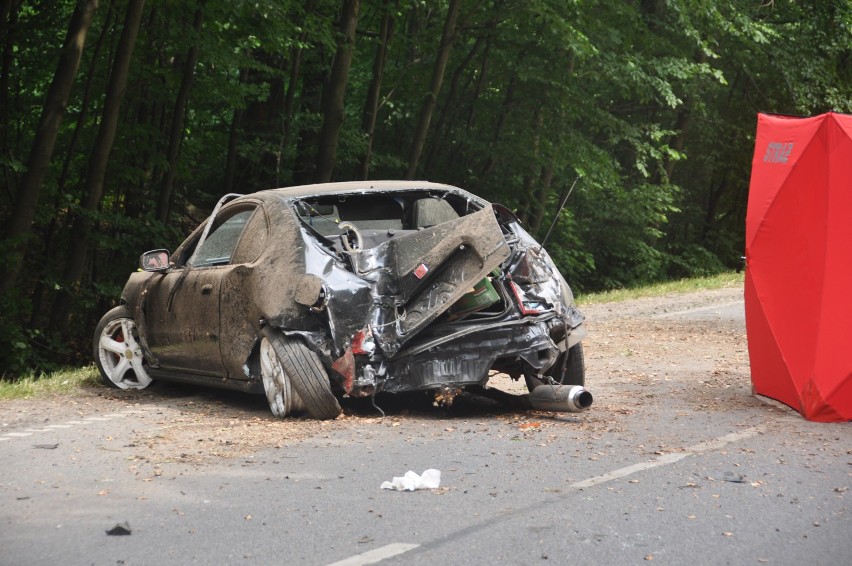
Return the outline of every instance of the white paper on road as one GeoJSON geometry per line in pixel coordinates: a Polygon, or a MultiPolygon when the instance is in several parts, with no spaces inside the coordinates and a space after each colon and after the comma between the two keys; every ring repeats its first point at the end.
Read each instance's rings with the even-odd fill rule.
{"type": "Polygon", "coordinates": [[[400,491],[411,491],[423,489],[437,489],[440,485],[441,472],[436,469],[426,469],[421,476],[410,470],[402,477],[394,477],[392,481],[386,481],[381,484],[380,488],[400,491]]]}

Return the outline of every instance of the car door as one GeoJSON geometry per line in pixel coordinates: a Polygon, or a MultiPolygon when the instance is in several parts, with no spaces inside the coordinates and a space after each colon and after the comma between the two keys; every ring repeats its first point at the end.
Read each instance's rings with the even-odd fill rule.
{"type": "Polygon", "coordinates": [[[230,260],[241,234],[255,210],[254,205],[236,205],[228,209],[223,209],[215,220],[216,224],[199,248],[185,251],[180,255],[192,257],[186,264],[177,266],[149,285],[145,303],[148,345],[161,369],[221,378],[227,377],[221,354],[221,296],[222,282],[235,267],[230,260]]]}

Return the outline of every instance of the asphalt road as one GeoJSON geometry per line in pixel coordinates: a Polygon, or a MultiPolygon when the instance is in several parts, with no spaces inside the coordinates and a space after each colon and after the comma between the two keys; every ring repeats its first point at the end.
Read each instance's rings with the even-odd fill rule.
{"type": "Polygon", "coordinates": [[[324,426],[311,423],[308,436],[258,444],[245,454],[187,458],[192,447],[167,450],[176,439],[216,442],[216,437],[190,435],[204,421],[180,419],[188,404],[218,403],[241,419],[270,420],[260,399],[168,386],[138,405],[123,397],[89,401],[67,411],[68,400],[36,405],[3,402],[0,411],[0,564],[496,564],[640,564],[847,564],[852,556],[852,524],[849,507],[852,466],[852,426],[806,422],[793,412],[749,395],[742,304],[736,292],[672,301],[587,309],[590,331],[587,349],[588,384],[596,396],[596,406],[584,414],[518,413],[463,399],[449,411],[389,402],[384,420],[360,406],[347,407],[347,418],[324,426]],[[381,491],[380,484],[411,469],[419,474],[430,467],[442,471],[440,489],[410,492],[381,491]],[[115,536],[105,533],[120,523],[129,527],[130,535],[115,536]],[[150,455],[144,439],[158,439],[159,457],[150,455]]]}

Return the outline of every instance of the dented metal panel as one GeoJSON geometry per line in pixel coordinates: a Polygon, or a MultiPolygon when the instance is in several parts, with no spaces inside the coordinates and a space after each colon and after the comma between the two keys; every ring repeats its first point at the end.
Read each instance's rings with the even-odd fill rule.
{"type": "Polygon", "coordinates": [[[356,270],[363,272],[378,270],[377,288],[393,301],[385,301],[374,331],[379,344],[388,356],[392,356],[401,346],[448,309],[488,273],[505,261],[510,252],[496,219],[490,209],[484,209],[479,212],[392,240],[375,248],[355,255],[356,270]]]}

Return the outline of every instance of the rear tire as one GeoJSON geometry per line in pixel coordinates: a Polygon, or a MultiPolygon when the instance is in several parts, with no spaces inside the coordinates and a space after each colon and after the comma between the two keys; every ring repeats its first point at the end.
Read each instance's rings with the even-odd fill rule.
{"type": "Polygon", "coordinates": [[[305,409],[304,405],[299,398],[294,389],[291,381],[284,369],[276,352],[268,339],[264,337],[261,342],[259,355],[260,355],[261,374],[265,392],[271,411],[275,417],[282,418],[305,409]]]}
{"type": "Polygon", "coordinates": [[[578,342],[567,351],[568,359],[564,379],[560,380],[560,374],[566,353],[562,354],[558,357],[556,363],[545,373],[564,385],[574,385],[585,386],[585,370],[583,344],[578,342]]]}
{"type": "Polygon", "coordinates": [[[295,392],[312,418],[324,420],[336,418],[341,412],[341,408],[331,389],[329,378],[317,355],[298,339],[288,338],[277,333],[271,332],[267,334],[269,342],[277,356],[295,392]]]}

